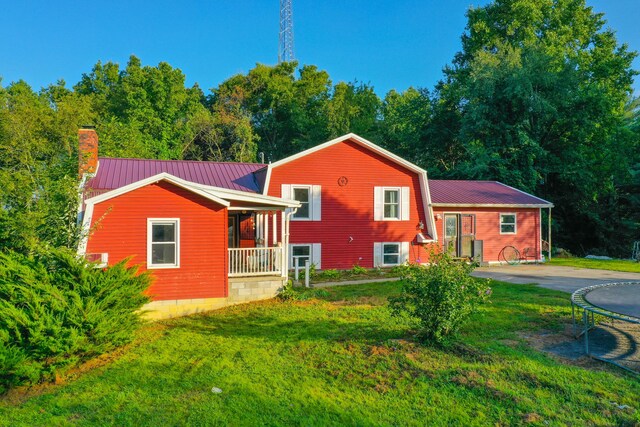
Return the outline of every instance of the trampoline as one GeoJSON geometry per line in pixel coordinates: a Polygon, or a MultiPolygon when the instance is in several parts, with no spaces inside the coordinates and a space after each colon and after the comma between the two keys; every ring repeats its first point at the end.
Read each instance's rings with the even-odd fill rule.
{"type": "Polygon", "coordinates": [[[571,298],[574,334],[577,338],[584,335],[585,354],[596,359],[611,363],[629,371],[640,373],[640,309],[640,282],[620,282],[603,284],[582,288],[573,293],[571,298]],[[603,321],[596,322],[596,316],[603,321]],[[605,321],[611,322],[608,326],[605,321]]]}

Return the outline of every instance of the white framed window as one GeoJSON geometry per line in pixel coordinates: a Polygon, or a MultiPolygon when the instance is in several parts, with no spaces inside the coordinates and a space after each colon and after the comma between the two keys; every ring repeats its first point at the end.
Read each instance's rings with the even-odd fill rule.
{"type": "Polygon", "coordinates": [[[321,221],[321,185],[315,185],[282,184],[282,188],[281,197],[287,199],[292,199],[298,201],[301,205],[292,216],[291,219],[295,221],[321,221]]]}
{"type": "Polygon", "coordinates": [[[374,243],[374,267],[386,267],[399,265],[409,261],[410,242],[380,242],[378,243],[374,243]]]}
{"type": "Polygon", "coordinates": [[[407,221],[410,217],[410,187],[374,187],[374,220],[379,221],[407,221]]]}
{"type": "Polygon", "coordinates": [[[147,230],[147,268],[153,269],[164,268],[178,268],[180,264],[180,219],[174,218],[149,218],[147,221],[148,225],[147,230]]]}
{"type": "Polygon", "coordinates": [[[296,267],[294,261],[297,261],[298,268],[304,269],[305,261],[309,259],[310,265],[314,264],[316,269],[321,269],[321,243],[311,243],[307,244],[289,244],[289,268],[292,269],[296,267]]]}
{"type": "Polygon", "coordinates": [[[311,207],[312,203],[311,198],[311,193],[312,191],[310,186],[292,186],[291,190],[293,199],[300,202],[301,206],[297,210],[292,216],[293,219],[311,219],[311,207]]]}
{"type": "Polygon", "coordinates": [[[517,230],[517,217],[516,213],[500,213],[500,234],[516,234],[517,230]]]}
{"type": "Polygon", "coordinates": [[[387,220],[390,219],[400,219],[400,188],[384,188],[383,191],[383,219],[387,220]]]}
{"type": "Polygon", "coordinates": [[[382,261],[383,265],[398,265],[400,262],[400,243],[382,243],[382,257],[383,257],[382,261]]]}

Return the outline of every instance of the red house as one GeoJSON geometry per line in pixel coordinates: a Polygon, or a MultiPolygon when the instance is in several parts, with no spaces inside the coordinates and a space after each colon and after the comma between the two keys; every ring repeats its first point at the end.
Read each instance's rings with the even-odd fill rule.
{"type": "Polygon", "coordinates": [[[81,129],[80,134],[80,174],[83,179],[83,201],[80,208],[85,234],[79,249],[80,254],[110,264],[129,258],[143,270],[152,270],[156,280],[148,291],[154,300],[148,307],[154,317],[165,317],[212,309],[245,301],[273,297],[287,279],[289,267],[309,261],[319,269],[348,269],[356,265],[368,268],[393,266],[407,262],[426,263],[431,250],[447,250],[455,256],[480,258],[485,262],[496,262],[501,248],[508,245],[527,250],[533,261],[541,258],[541,209],[553,207],[550,203],[497,182],[481,181],[428,181],[426,171],[356,135],[349,134],[269,165],[257,164],[98,158],[98,140],[94,129],[81,129]]]}

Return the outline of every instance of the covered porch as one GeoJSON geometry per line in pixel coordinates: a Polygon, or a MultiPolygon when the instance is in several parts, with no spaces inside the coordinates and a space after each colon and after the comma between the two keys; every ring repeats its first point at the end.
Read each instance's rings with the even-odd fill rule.
{"type": "MultiPolygon", "coordinates": [[[[270,277],[286,278],[288,273],[289,222],[299,203],[294,201],[270,198],[274,201],[268,205],[264,204],[233,203],[228,209],[227,243],[228,251],[228,275],[229,279],[245,277],[264,278],[270,277]]],[[[230,289],[232,284],[230,279],[230,289]]]]}

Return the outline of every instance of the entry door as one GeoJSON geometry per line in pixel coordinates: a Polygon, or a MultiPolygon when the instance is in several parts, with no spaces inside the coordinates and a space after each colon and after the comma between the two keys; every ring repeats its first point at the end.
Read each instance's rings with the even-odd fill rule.
{"type": "Polygon", "coordinates": [[[473,242],[475,239],[475,215],[469,214],[445,214],[444,218],[445,224],[444,250],[451,256],[469,258],[473,256],[473,242]]]}
{"type": "Polygon", "coordinates": [[[460,215],[459,257],[469,258],[473,257],[473,242],[475,239],[475,215],[465,214],[460,215]]]}
{"type": "Polygon", "coordinates": [[[454,214],[445,214],[444,219],[445,224],[444,249],[449,255],[454,257],[458,257],[458,221],[458,215],[454,214]]]}

